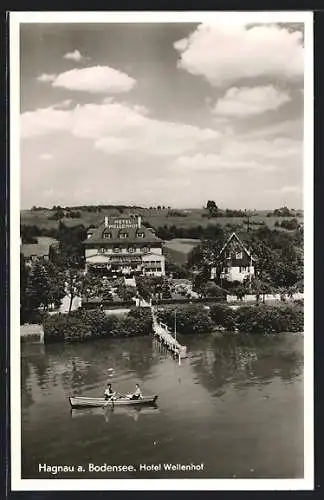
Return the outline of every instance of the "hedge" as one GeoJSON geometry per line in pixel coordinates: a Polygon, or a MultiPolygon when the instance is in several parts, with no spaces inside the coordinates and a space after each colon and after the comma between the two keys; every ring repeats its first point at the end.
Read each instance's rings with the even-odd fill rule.
{"type": "Polygon", "coordinates": [[[248,333],[267,333],[294,332],[299,332],[304,330],[304,313],[303,308],[298,305],[286,305],[273,305],[245,306],[241,307],[236,310],[236,326],[239,332],[248,333]]]}
{"type": "Polygon", "coordinates": [[[266,333],[295,332],[301,332],[304,328],[304,311],[300,304],[287,304],[269,305],[262,304],[258,305],[247,305],[241,306],[236,309],[225,306],[216,305],[211,308],[211,318],[216,326],[221,326],[228,330],[235,330],[241,333],[261,334],[266,333]]]}
{"type": "Polygon", "coordinates": [[[128,337],[132,336],[147,335],[152,331],[152,319],[151,310],[132,308],[126,316],[116,315],[112,315],[106,316],[103,311],[95,310],[86,310],[80,309],[67,314],[56,314],[46,318],[43,325],[45,342],[61,342],[65,341],[72,342],[82,342],[90,339],[97,338],[128,337]]]}
{"type": "MultiPolygon", "coordinates": [[[[221,327],[228,331],[236,331],[249,334],[264,334],[286,332],[301,332],[304,328],[304,310],[301,304],[288,304],[268,305],[264,304],[256,305],[244,305],[235,309],[223,304],[215,304],[208,309],[194,304],[175,307],[167,306],[157,311],[158,319],[169,326],[173,332],[176,318],[177,332],[184,334],[205,334],[211,332],[214,327],[221,327]]],[[[80,342],[95,338],[129,337],[149,335],[152,330],[152,317],[150,308],[131,308],[127,315],[110,315],[106,316],[104,312],[99,310],[86,310],[80,309],[67,314],[57,314],[45,317],[43,325],[45,342],[61,342],[65,341],[80,342]]]]}
{"type": "Polygon", "coordinates": [[[187,334],[191,333],[196,334],[209,333],[212,329],[212,323],[209,315],[209,311],[198,305],[188,305],[175,308],[166,308],[158,310],[158,319],[162,322],[168,325],[168,326],[172,332],[174,330],[175,322],[175,313],[176,315],[176,325],[178,333],[187,334]]]}
{"type": "Polygon", "coordinates": [[[212,328],[222,328],[227,331],[232,332],[236,331],[241,333],[260,334],[264,334],[286,332],[302,332],[304,328],[304,314],[303,307],[299,304],[294,303],[290,304],[267,305],[265,304],[255,305],[247,305],[241,306],[235,309],[227,305],[221,304],[213,304],[209,311],[197,305],[183,306],[175,308],[165,308],[158,310],[158,318],[163,322],[167,324],[172,331],[174,328],[174,323],[175,309],[177,312],[177,330],[181,333],[206,333],[210,332],[212,328]]]}
{"type": "Polygon", "coordinates": [[[221,304],[214,304],[210,309],[210,315],[211,319],[216,327],[222,327],[230,331],[234,331],[236,327],[236,311],[227,305],[221,304]]]}

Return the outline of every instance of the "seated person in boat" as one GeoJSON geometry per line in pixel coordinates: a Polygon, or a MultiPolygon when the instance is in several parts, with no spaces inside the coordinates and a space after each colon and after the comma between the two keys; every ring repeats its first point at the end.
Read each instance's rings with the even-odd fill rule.
{"type": "Polygon", "coordinates": [[[135,400],[141,399],[143,398],[141,390],[139,384],[136,384],[135,392],[134,393],[131,397],[130,399],[135,400]]]}
{"type": "Polygon", "coordinates": [[[116,392],[112,390],[112,386],[110,382],[109,384],[108,382],[107,387],[104,392],[104,393],[105,400],[110,400],[115,399],[116,395],[116,392]]]}

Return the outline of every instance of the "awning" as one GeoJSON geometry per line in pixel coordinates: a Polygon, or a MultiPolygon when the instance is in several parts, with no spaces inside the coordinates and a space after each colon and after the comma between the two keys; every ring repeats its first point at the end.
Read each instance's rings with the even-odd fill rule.
{"type": "Polygon", "coordinates": [[[142,258],[138,256],[119,256],[121,257],[113,256],[115,257],[110,257],[108,261],[110,263],[126,264],[135,263],[140,263],[142,262],[142,258]]]}

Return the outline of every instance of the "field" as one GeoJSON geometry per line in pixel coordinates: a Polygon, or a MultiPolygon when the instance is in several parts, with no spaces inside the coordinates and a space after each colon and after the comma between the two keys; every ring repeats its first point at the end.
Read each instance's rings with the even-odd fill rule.
{"type": "MultiPolygon", "coordinates": [[[[205,227],[209,224],[220,224],[225,226],[226,224],[239,225],[244,225],[248,222],[246,217],[221,217],[209,219],[206,215],[206,210],[201,209],[181,210],[176,211],[180,215],[172,216],[168,215],[168,210],[137,209],[135,213],[142,216],[143,221],[152,227],[157,228],[164,225],[171,226],[173,225],[179,228],[186,228],[196,226],[200,226],[205,227]]],[[[21,211],[21,225],[35,225],[41,228],[49,229],[58,227],[58,221],[48,219],[54,212],[46,209],[34,211],[30,210],[25,210],[21,211]]],[[[62,221],[65,225],[70,226],[81,224],[87,227],[91,225],[96,225],[101,221],[105,215],[120,215],[124,215],[114,208],[108,210],[104,210],[100,213],[89,212],[85,210],[79,210],[81,217],[73,219],[69,218],[63,218],[62,221]]],[[[250,217],[250,221],[251,227],[256,227],[263,222],[272,229],[275,225],[276,221],[282,220],[284,218],[276,217],[267,217],[268,211],[259,211],[258,214],[250,217]]],[[[302,217],[298,217],[299,221],[302,222],[302,217]]],[[[126,209],[123,213],[127,214],[126,209]]]]}

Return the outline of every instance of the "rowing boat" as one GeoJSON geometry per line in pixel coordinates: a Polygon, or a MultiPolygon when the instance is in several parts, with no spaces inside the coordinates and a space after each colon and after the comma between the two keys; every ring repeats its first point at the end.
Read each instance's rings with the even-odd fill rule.
{"type": "Polygon", "coordinates": [[[134,406],[147,405],[153,405],[156,403],[158,396],[154,395],[152,396],[146,396],[136,400],[125,397],[121,397],[115,400],[105,400],[105,398],[95,398],[91,397],[71,396],[69,397],[69,401],[72,408],[93,407],[121,406],[128,405],[134,406]]]}

